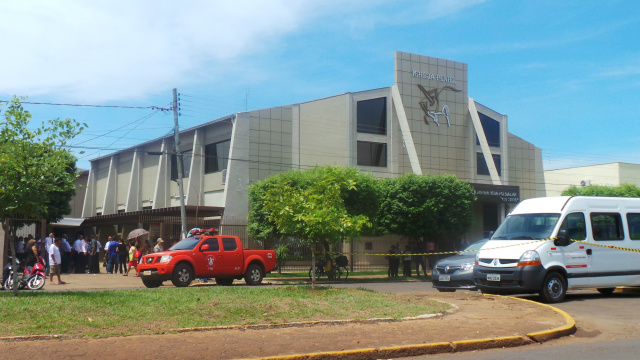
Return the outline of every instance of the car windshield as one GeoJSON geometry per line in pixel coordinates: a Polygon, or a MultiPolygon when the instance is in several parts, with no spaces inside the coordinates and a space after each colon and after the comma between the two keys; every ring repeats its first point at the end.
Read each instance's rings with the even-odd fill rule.
{"type": "Polygon", "coordinates": [[[202,239],[198,238],[188,238],[184,239],[172,246],[169,250],[193,250],[200,241],[202,239]]]}
{"type": "Polygon", "coordinates": [[[468,255],[470,251],[475,251],[480,249],[488,240],[480,240],[470,245],[457,255],[468,255]]]}
{"type": "Polygon", "coordinates": [[[543,213],[539,214],[527,214],[509,215],[505,220],[498,228],[492,238],[492,240],[527,240],[548,239],[560,218],[560,214],[552,213],[543,213]]]}

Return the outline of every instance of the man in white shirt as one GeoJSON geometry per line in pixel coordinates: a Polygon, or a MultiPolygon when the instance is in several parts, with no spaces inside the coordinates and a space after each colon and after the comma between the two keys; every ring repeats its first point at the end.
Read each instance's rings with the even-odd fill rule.
{"type": "Polygon", "coordinates": [[[54,242],[54,233],[50,233],[48,237],[45,238],[45,251],[47,252],[47,256],[45,256],[45,272],[48,276],[50,272],[49,252],[49,250],[51,246],[54,242]]]}
{"type": "Polygon", "coordinates": [[[74,242],[73,249],[76,253],[74,260],[74,268],[76,274],[84,274],[86,269],[86,259],[87,245],[84,239],[83,240],[83,235],[78,235],[78,239],[74,242]]]}
{"type": "Polygon", "coordinates": [[[53,285],[53,278],[56,274],[58,279],[58,284],[66,284],[61,279],[60,273],[61,261],[61,256],[59,248],[61,243],[61,238],[55,238],[54,242],[48,250],[49,255],[50,271],[50,284],[53,285]]]}

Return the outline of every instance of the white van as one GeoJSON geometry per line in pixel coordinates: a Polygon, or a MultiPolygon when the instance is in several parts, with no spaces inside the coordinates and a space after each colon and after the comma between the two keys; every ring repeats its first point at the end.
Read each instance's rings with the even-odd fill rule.
{"type": "Polygon", "coordinates": [[[611,294],[617,286],[640,286],[640,241],[640,198],[623,198],[571,196],[527,199],[521,202],[512,210],[487,243],[477,252],[474,270],[474,277],[480,290],[486,293],[538,293],[545,302],[559,302],[563,300],[567,290],[594,288],[604,294],[611,294]]]}

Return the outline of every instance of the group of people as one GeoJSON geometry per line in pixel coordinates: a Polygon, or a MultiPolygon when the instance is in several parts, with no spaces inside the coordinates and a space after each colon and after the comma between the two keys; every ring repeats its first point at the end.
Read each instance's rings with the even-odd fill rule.
{"type": "MultiPolygon", "coordinates": [[[[61,273],[74,273],[79,274],[90,273],[95,274],[100,273],[100,253],[102,249],[102,243],[93,234],[87,241],[82,234],[77,235],[77,239],[70,245],[66,234],[61,237],[56,237],[54,233],[50,233],[46,238],[37,240],[31,235],[15,238],[16,257],[27,267],[32,267],[37,262],[39,257],[43,258],[45,265],[45,272],[53,285],[53,275],[57,275],[59,284],[64,284],[60,277],[61,273]]],[[[156,245],[151,249],[148,241],[134,240],[126,242],[122,239],[116,241],[113,236],[109,236],[104,248],[104,260],[103,264],[108,274],[115,274],[119,273],[127,276],[131,269],[135,270],[139,261],[144,254],[163,251],[163,241],[160,237],[156,241],[156,245]]]]}
{"type": "Polygon", "coordinates": [[[415,266],[416,277],[420,277],[420,266],[426,279],[427,273],[426,255],[425,257],[426,249],[423,243],[416,243],[413,249],[407,244],[403,253],[400,244],[392,244],[388,255],[385,257],[388,261],[388,277],[398,277],[400,265],[402,264],[403,274],[404,277],[408,277],[412,276],[412,262],[415,266]]]}

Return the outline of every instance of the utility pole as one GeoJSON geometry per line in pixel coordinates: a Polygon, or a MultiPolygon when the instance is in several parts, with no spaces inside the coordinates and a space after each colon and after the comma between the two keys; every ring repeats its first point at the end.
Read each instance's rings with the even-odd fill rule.
{"type": "Polygon", "coordinates": [[[174,136],[175,150],[177,162],[178,178],[179,195],[180,199],[181,221],[181,239],[185,239],[187,234],[186,225],[186,214],[184,198],[183,177],[183,160],[182,153],[180,149],[179,129],[178,120],[179,113],[178,110],[178,103],[177,90],[175,87],[173,90],[173,101],[174,123],[174,136]]]}

